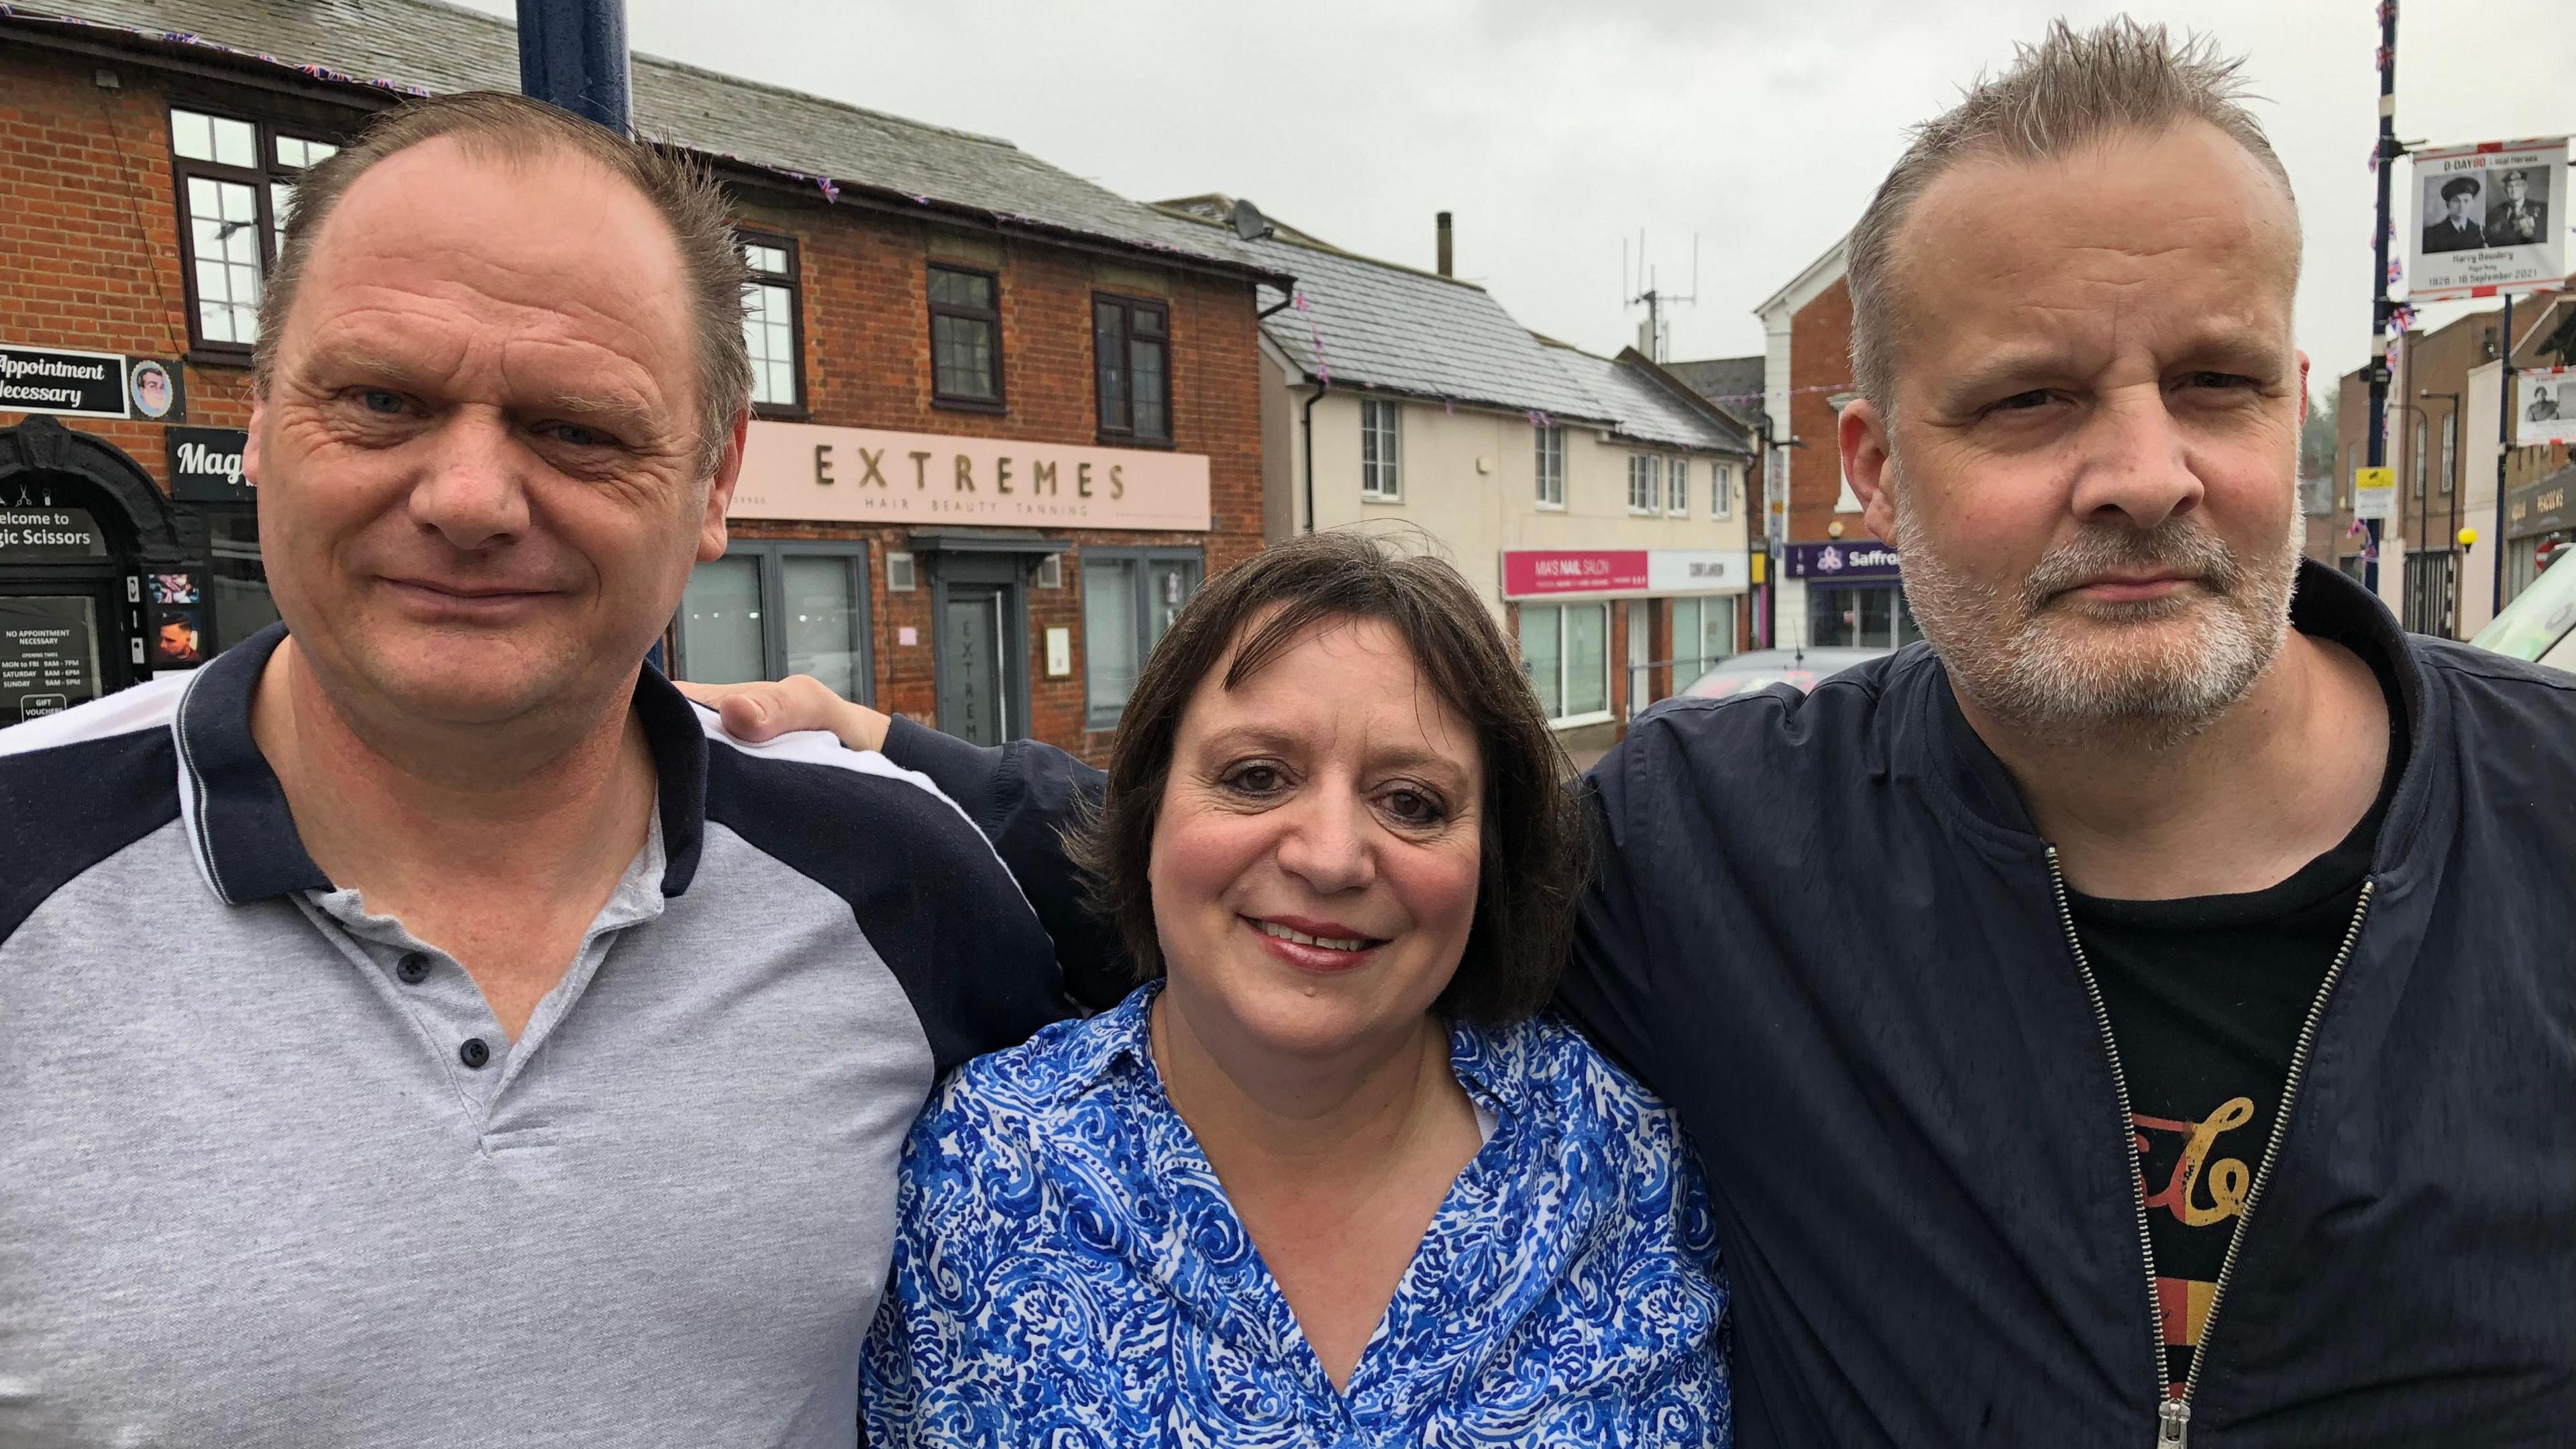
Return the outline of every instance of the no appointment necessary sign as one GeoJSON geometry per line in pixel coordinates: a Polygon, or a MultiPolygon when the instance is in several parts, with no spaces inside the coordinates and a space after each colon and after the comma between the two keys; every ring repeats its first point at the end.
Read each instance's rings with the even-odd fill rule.
{"type": "Polygon", "coordinates": [[[0,344],[0,410],[124,419],[129,416],[127,360],[123,355],[71,351],[0,344]]]}

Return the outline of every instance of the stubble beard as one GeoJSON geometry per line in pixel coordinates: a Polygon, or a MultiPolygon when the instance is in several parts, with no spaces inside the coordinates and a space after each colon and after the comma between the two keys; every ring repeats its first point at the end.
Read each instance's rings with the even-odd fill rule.
{"type": "Polygon", "coordinates": [[[2250,692],[2280,653],[2289,631],[2289,606],[2301,553],[2295,528],[2284,527],[2279,543],[2244,558],[2190,517],[2170,519],[2150,530],[2096,524],[2043,557],[2016,589],[1984,584],[1948,562],[1931,542],[1909,489],[1896,487],[1897,542],[1908,604],[1958,689],[1984,711],[2042,741],[2059,744],[2094,742],[2166,750],[2197,736],[2250,692]],[[2111,604],[2088,601],[2069,591],[2114,570],[2166,569],[2196,581],[2164,599],[2111,604]]]}

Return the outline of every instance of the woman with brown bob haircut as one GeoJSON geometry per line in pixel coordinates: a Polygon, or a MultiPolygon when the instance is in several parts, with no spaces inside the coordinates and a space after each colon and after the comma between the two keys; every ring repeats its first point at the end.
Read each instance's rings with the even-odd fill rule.
{"type": "Polygon", "coordinates": [[[1494,620],[1453,567],[1354,532],[1328,532],[1283,543],[1213,579],[1152,652],[1129,699],[1105,778],[1045,744],[976,748],[837,700],[812,681],[693,690],[745,737],[829,727],[859,749],[895,743],[978,819],[999,791],[1061,799],[1060,855],[1023,841],[1003,853],[1017,871],[1081,868],[1142,981],[1116,1008],[966,1064],[931,1099],[906,1149],[892,1284],[863,1361],[870,1443],[1708,1445],[1729,1440],[1725,1296],[1703,1184],[1669,1113],[1570,1029],[1541,1013],[1564,959],[1586,852],[1568,764],[1494,620]]]}

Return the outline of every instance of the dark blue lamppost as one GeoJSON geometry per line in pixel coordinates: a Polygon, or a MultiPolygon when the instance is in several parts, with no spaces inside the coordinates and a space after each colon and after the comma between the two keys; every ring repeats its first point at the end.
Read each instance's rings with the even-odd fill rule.
{"type": "MultiPolygon", "coordinates": [[[[631,77],[623,0],[517,0],[522,94],[550,103],[622,134],[632,136],[631,77]]],[[[646,666],[659,671],[665,663],[659,641],[647,651],[646,666]]]]}
{"type": "Polygon", "coordinates": [[[632,135],[631,87],[624,0],[517,0],[522,92],[627,135],[632,135]]]}

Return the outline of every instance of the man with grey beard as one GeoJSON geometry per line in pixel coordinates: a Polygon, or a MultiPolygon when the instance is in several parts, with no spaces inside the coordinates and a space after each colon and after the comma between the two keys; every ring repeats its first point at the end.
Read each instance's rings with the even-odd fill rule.
{"type": "MultiPolygon", "coordinates": [[[[1741,1446],[2557,1445],[2576,1421],[2576,678],[2402,632],[2375,597],[2299,555],[2295,468],[2308,362],[2292,344],[2300,226],[2286,175],[2214,48],[2121,19],[2081,36],[2062,26],[1917,134],[1849,240],[1857,401],[1839,419],[1841,459],[1877,536],[1896,543],[1926,644],[1795,692],[1659,705],[1589,775],[1602,857],[1559,1004],[1678,1109],[1707,1166],[1733,1290],[1735,1433],[1741,1446]]],[[[844,737],[927,772],[978,819],[1034,898],[1068,889],[1052,832],[1097,778],[1041,746],[984,752],[844,710],[844,737]]],[[[725,706],[728,727],[820,725],[811,684],[725,706]]]]}
{"type": "Polygon", "coordinates": [[[2309,362],[2292,344],[2301,229],[2287,177],[2215,48],[2121,20],[2079,36],[2063,26],[1918,133],[1849,239],[1856,390],[1837,427],[1843,465],[1875,535],[1894,544],[1926,642],[1795,696],[1684,702],[1650,713],[1592,773],[1606,857],[1563,995],[1570,1012],[1677,1107],[1709,1167],[1736,1295],[1736,1426],[1741,1444],[2314,1445],[2563,1443],[2576,1403],[2576,833],[2576,679],[2401,632],[2375,597],[2301,556],[2295,470],[2309,362]]]}

